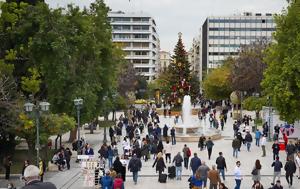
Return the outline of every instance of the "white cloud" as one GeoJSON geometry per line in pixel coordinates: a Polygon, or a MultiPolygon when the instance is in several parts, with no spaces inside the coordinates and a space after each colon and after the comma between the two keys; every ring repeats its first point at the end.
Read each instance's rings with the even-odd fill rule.
{"type": "MultiPolygon", "coordinates": [[[[104,0],[110,8],[115,11],[119,10],[133,12],[141,11],[146,12],[152,15],[156,21],[161,43],[161,49],[169,51],[172,51],[177,41],[177,35],[179,31],[183,33],[183,38],[186,47],[190,47],[193,37],[197,35],[206,17],[214,15],[214,16],[238,14],[245,12],[275,13],[279,13],[287,4],[285,0],[129,0],[104,0]]],[[[69,3],[73,3],[82,7],[87,6],[95,0],[45,0],[53,7],[61,6],[65,7],[69,3]]]]}

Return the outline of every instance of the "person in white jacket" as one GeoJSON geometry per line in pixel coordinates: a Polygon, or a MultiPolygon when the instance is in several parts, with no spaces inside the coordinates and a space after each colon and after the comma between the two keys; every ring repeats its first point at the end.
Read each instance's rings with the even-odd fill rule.
{"type": "Polygon", "coordinates": [[[266,146],[266,137],[267,136],[263,135],[260,142],[263,154],[262,153],[262,157],[265,157],[266,155],[265,144],[266,146]]]}
{"type": "Polygon", "coordinates": [[[240,161],[238,161],[236,162],[236,166],[234,172],[234,173],[236,184],[235,188],[233,189],[240,189],[240,187],[242,179],[242,175],[240,167],[241,164],[240,161]]]}
{"type": "Polygon", "coordinates": [[[169,163],[171,163],[171,154],[172,146],[167,139],[165,146],[164,144],[164,149],[166,164],[169,158],[169,163]]]}
{"type": "Polygon", "coordinates": [[[298,168],[298,172],[299,170],[298,175],[298,179],[300,179],[300,152],[298,152],[295,159],[295,162],[298,168]]]}

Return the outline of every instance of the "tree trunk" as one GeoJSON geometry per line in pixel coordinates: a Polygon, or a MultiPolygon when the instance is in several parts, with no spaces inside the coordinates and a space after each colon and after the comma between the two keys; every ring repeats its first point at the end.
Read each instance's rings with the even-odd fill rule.
{"type": "Polygon", "coordinates": [[[70,135],[69,140],[68,142],[72,143],[77,137],[76,138],[77,134],[77,127],[74,128],[74,129],[70,131],[70,135]]]}
{"type": "MultiPolygon", "coordinates": [[[[27,159],[34,160],[35,154],[36,156],[35,143],[34,141],[26,140],[28,147],[28,156],[29,158],[27,159]]],[[[32,161],[34,162],[36,161],[32,161]]]]}

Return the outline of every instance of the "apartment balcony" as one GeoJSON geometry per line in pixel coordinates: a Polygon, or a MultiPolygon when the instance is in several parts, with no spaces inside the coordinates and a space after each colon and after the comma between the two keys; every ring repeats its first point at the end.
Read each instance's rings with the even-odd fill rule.
{"type": "Polygon", "coordinates": [[[151,56],[147,55],[128,55],[124,58],[127,59],[151,59],[151,56]]]}

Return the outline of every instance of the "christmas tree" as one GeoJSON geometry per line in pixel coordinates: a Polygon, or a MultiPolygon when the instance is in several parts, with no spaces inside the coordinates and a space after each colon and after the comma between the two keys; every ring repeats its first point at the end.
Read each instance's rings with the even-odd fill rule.
{"type": "Polygon", "coordinates": [[[190,83],[191,79],[190,63],[188,61],[187,53],[184,48],[184,46],[182,40],[182,33],[179,33],[179,38],[174,50],[173,62],[169,67],[170,78],[169,79],[169,84],[171,91],[169,98],[169,101],[175,105],[179,106],[182,102],[184,96],[190,94],[191,88],[192,87],[190,83]]]}

